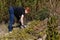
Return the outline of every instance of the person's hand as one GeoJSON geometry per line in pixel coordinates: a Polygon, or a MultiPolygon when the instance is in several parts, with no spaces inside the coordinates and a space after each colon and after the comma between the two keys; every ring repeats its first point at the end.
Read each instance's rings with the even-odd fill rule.
{"type": "Polygon", "coordinates": [[[21,25],[21,28],[25,28],[27,26],[25,25],[21,25]]]}

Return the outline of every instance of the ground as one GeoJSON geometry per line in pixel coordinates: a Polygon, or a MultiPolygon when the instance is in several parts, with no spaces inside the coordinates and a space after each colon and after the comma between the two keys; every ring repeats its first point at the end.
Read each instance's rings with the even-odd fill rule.
{"type": "MultiPolygon", "coordinates": [[[[8,30],[8,25],[6,24],[0,24],[0,40],[36,40],[40,38],[45,38],[46,36],[46,28],[47,24],[46,26],[47,22],[46,20],[42,21],[38,21],[34,20],[34,21],[29,22],[26,28],[22,29],[18,28],[19,27],[13,28],[13,29],[12,33],[9,33],[8,30]]],[[[60,28],[60,27],[59,26],[59,28],[60,28]]]]}

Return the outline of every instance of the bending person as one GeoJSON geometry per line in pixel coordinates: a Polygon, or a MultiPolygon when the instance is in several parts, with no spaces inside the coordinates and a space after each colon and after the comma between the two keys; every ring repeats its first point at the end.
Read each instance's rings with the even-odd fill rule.
{"type": "Polygon", "coordinates": [[[10,6],[9,9],[10,19],[8,28],[9,32],[12,31],[13,28],[12,25],[14,22],[14,15],[16,17],[18,22],[19,22],[20,26],[19,24],[20,28],[22,25],[23,29],[25,26],[24,25],[24,20],[23,22],[25,14],[29,14],[30,10],[30,8],[29,7],[23,8],[25,7],[16,7],[10,6]]]}

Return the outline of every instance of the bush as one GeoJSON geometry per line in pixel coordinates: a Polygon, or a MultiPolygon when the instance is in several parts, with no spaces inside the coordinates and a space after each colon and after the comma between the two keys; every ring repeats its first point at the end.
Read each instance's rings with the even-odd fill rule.
{"type": "Polygon", "coordinates": [[[40,20],[44,20],[44,19],[49,17],[49,10],[45,8],[43,8],[40,12],[39,10],[35,16],[35,19],[40,20]]]}
{"type": "Polygon", "coordinates": [[[54,16],[49,17],[49,19],[47,23],[47,39],[45,40],[59,40],[59,36],[57,28],[58,28],[57,18],[54,14],[54,16]]]}

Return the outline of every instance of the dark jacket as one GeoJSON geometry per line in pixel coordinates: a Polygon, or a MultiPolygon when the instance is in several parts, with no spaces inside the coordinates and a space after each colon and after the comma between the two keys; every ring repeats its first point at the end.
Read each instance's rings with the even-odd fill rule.
{"type": "Polygon", "coordinates": [[[19,21],[20,17],[22,14],[25,15],[25,9],[22,7],[14,7],[14,14],[19,21]]]}

